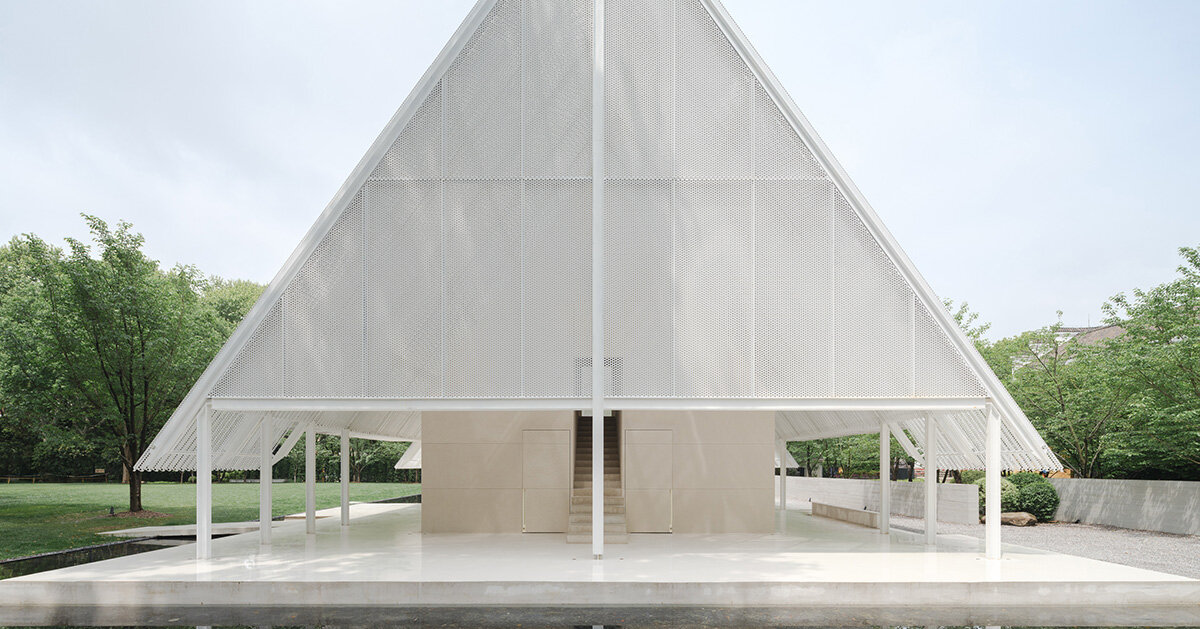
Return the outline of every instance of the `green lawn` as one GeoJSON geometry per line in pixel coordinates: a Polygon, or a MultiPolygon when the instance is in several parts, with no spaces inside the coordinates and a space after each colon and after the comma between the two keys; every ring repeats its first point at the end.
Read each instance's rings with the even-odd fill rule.
{"type": "MultiPolygon", "coordinates": [[[[195,519],[195,484],[151,483],[143,485],[143,506],[146,510],[164,513],[166,517],[143,518],[107,516],[109,508],[114,507],[118,513],[128,507],[128,486],[119,484],[39,484],[0,484],[0,559],[4,559],[113,541],[113,537],[96,535],[102,531],[153,525],[194,523],[195,519]]],[[[256,520],[258,516],[258,484],[218,483],[213,485],[213,517],[216,522],[256,520]]],[[[420,485],[408,483],[351,483],[349,498],[353,501],[371,501],[420,493],[420,485]]],[[[302,512],[304,508],[304,483],[278,483],[273,486],[273,512],[276,516],[302,512]]],[[[338,483],[317,483],[316,488],[317,509],[337,506],[341,500],[338,483]]]]}

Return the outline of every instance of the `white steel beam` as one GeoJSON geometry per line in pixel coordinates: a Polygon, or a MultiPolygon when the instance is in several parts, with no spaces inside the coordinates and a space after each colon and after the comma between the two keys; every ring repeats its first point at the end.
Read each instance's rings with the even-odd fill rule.
{"type": "Polygon", "coordinates": [[[592,469],[592,543],[594,560],[602,559],[604,547],[604,302],[604,251],[605,131],[605,49],[604,0],[594,0],[593,33],[592,136],[592,389],[591,394],[593,454],[592,469]]]}
{"type": "Polygon", "coordinates": [[[212,412],[211,405],[206,403],[202,406],[197,421],[197,432],[196,517],[197,560],[204,560],[212,557],[212,494],[211,481],[212,459],[212,439],[211,428],[212,412]]]}
{"type": "Polygon", "coordinates": [[[341,499],[341,525],[344,527],[349,525],[349,477],[350,437],[347,430],[343,430],[341,434],[340,445],[340,477],[341,499]]]}
{"type": "Polygon", "coordinates": [[[880,505],[879,509],[880,521],[880,533],[887,535],[890,531],[890,430],[887,423],[882,423],[879,442],[880,478],[880,505]]]}
{"type": "Polygon", "coordinates": [[[315,509],[315,466],[316,434],[311,426],[306,430],[305,441],[305,506],[306,534],[316,534],[315,509]]]}
{"type": "Polygon", "coordinates": [[[912,442],[906,434],[902,425],[895,425],[889,424],[891,432],[896,438],[898,442],[909,456],[913,458],[915,462],[924,465],[924,455],[912,442]]]}
{"type": "Polygon", "coordinates": [[[1000,417],[995,408],[989,405],[987,415],[985,486],[985,554],[988,559],[1001,559],[1001,501],[1000,488],[1001,456],[1000,417]]]}
{"type": "Polygon", "coordinates": [[[931,413],[925,417],[925,528],[926,545],[936,545],[937,526],[937,428],[935,415],[931,413]]]}
{"type": "MultiPolygon", "coordinates": [[[[950,411],[983,410],[989,399],[984,397],[932,398],[613,398],[606,398],[602,401],[611,410],[693,410],[858,411],[950,411]]],[[[479,399],[455,398],[375,398],[367,399],[345,398],[247,398],[220,397],[211,399],[213,409],[219,411],[460,411],[487,410],[583,410],[591,408],[594,400],[589,398],[557,398],[535,399],[509,398],[479,399]]],[[[594,355],[593,384],[598,371],[602,386],[604,370],[602,347],[598,363],[594,355]]]]}
{"type": "Polygon", "coordinates": [[[271,545],[272,503],[272,482],[273,478],[272,451],[274,445],[272,419],[265,416],[260,421],[259,432],[260,476],[259,482],[260,488],[259,505],[260,545],[271,545]]]}

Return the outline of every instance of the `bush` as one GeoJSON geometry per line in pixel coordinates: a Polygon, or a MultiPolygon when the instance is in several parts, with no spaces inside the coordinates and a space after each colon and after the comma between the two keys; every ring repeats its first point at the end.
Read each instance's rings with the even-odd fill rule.
{"type": "MultiPolygon", "coordinates": [[[[1006,479],[1001,479],[1001,512],[1010,512],[1019,510],[1020,504],[1018,496],[1019,490],[1013,483],[1006,479]]],[[[979,487],[979,513],[984,515],[986,500],[986,479],[981,478],[973,482],[979,487]]]]}
{"type": "Polygon", "coordinates": [[[1030,484],[1037,483],[1049,483],[1046,479],[1036,472],[1022,471],[1010,475],[1006,478],[1020,489],[1030,484]]]}
{"type": "Polygon", "coordinates": [[[978,480],[985,477],[985,472],[982,470],[960,470],[961,482],[965,484],[973,483],[978,480]]]}
{"type": "Polygon", "coordinates": [[[1059,505],[1060,500],[1056,490],[1050,483],[1045,481],[1030,483],[1018,489],[1017,499],[1021,510],[1030,513],[1040,521],[1047,521],[1052,519],[1059,505]]]}

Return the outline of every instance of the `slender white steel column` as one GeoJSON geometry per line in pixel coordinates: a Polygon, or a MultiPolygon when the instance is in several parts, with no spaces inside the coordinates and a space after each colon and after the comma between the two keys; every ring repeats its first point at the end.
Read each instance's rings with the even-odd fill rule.
{"type": "Polygon", "coordinates": [[[206,402],[197,418],[196,522],[196,547],[198,560],[209,559],[212,555],[212,490],[211,483],[212,469],[211,404],[206,402]]]}
{"type": "Polygon", "coordinates": [[[780,499],[781,509],[786,516],[787,508],[787,452],[786,441],[779,441],[780,457],[780,465],[779,469],[780,477],[780,499]]]}
{"type": "Polygon", "coordinates": [[[937,525],[937,429],[934,414],[930,413],[925,417],[925,521],[926,545],[936,545],[937,525]]]}
{"type": "Polygon", "coordinates": [[[340,475],[341,497],[341,526],[349,526],[349,477],[350,439],[348,429],[343,429],[341,433],[340,454],[340,475]]]}
{"type": "Polygon", "coordinates": [[[881,534],[889,534],[890,530],[890,439],[890,427],[884,422],[881,427],[879,446],[880,468],[880,501],[879,514],[880,530],[881,534]]]}
{"type": "Polygon", "coordinates": [[[604,203],[605,163],[604,159],[605,73],[604,0],[595,0],[594,5],[592,117],[592,353],[592,421],[593,425],[592,498],[592,543],[594,559],[602,559],[604,548],[604,283],[604,203]]]}
{"type": "Polygon", "coordinates": [[[985,474],[985,554],[988,559],[1001,559],[1001,497],[1000,493],[1001,453],[1001,419],[993,405],[989,404],[987,408],[987,420],[985,474]]]}
{"type": "Polygon", "coordinates": [[[305,443],[305,474],[306,534],[316,534],[315,509],[315,430],[311,427],[306,430],[305,443]]]}
{"type": "Polygon", "coordinates": [[[259,431],[260,477],[259,515],[260,529],[260,544],[265,545],[271,545],[272,505],[272,482],[273,478],[272,459],[273,438],[272,429],[272,419],[264,416],[260,421],[259,431]]]}
{"type": "Polygon", "coordinates": [[[776,467],[775,489],[777,500],[776,511],[781,514],[784,508],[783,489],[783,478],[781,469],[783,452],[782,443],[779,439],[776,439],[775,450],[775,456],[779,462],[776,467]]]}

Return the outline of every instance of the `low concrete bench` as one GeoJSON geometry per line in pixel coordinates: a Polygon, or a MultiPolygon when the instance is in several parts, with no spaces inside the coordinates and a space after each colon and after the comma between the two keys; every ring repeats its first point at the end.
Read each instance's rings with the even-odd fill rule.
{"type": "Polygon", "coordinates": [[[878,528],[880,524],[880,517],[878,512],[837,506],[816,502],[812,502],[812,515],[839,520],[871,528],[878,528]]]}

